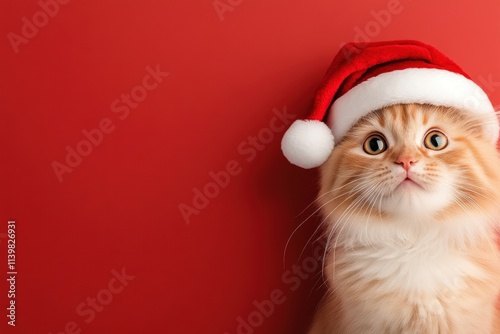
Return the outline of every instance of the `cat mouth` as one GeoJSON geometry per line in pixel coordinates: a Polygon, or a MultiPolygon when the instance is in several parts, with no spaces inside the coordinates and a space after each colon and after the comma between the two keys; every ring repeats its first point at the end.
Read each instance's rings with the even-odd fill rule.
{"type": "Polygon", "coordinates": [[[408,189],[408,190],[411,189],[416,188],[423,189],[423,188],[420,184],[410,177],[409,176],[405,176],[407,177],[401,181],[397,188],[408,189]]]}

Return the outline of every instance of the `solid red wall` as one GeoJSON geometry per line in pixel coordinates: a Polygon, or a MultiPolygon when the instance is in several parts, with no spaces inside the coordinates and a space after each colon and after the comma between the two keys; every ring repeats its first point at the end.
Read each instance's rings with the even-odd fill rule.
{"type": "Polygon", "coordinates": [[[1,57],[0,188],[0,266],[7,279],[7,220],[16,220],[16,327],[7,324],[8,288],[5,279],[0,280],[1,333],[304,333],[323,290],[314,232],[319,222],[310,206],[316,192],[316,173],[290,166],[281,155],[280,142],[286,124],[307,113],[311,96],[341,43],[356,40],[418,39],[436,46],[457,62],[489,93],[494,104],[500,105],[500,30],[498,26],[499,1],[470,2],[418,0],[322,1],[244,1],[240,0],[170,1],[133,1],[5,0],[0,6],[1,57]]]}

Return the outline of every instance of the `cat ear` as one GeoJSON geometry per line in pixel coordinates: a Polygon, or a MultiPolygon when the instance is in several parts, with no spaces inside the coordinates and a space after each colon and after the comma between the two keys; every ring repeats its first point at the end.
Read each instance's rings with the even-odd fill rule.
{"type": "Polygon", "coordinates": [[[285,133],[281,143],[281,147],[284,155],[290,163],[306,169],[314,168],[322,165],[329,157],[334,147],[334,137],[331,130],[324,122],[316,120],[296,120],[285,133]]]}

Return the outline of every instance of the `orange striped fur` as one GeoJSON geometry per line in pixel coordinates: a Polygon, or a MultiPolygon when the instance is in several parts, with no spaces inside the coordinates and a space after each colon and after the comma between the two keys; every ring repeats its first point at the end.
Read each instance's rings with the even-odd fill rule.
{"type": "Polygon", "coordinates": [[[495,307],[500,289],[500,256],[496,246],[496,233],[499,227],[500,179],[500,159],[495,147],[483,134],[484,118],[451,108],[414,104],[392,106],[373,112],[358,122],[336,146],[330,158],[320,169],[321,188],[317,200],[322,212],[327,249],[324,266],[324,275],[329,291],[321,304],[309,334],[389,334],[394,333],[417,334],[480,334],[500,333],[500,313],[495,307]],[[364,152],[363,143],[375,133],[386,142],[386,150],[375,156],[364,152]],[[428,148],[440,138],[430,136],[431,144],[424,145],[426,136],[434,129],[447,140],[447,146],[438,150],[428,148]]]}

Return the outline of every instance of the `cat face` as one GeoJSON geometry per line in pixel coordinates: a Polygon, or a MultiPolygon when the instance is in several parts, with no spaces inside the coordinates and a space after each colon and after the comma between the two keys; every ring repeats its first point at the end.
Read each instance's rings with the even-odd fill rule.
{"type": "Polygon", "coordinates": [[[490,215],[495,208],[498,195],[500,162],[494,145],[483,135],[481,119],[456,109],[414,104],[392,106],[372,113],[358,122],[335,148],[330,158],[321,168],[321,190],[318,199],[326,218],[337,222],[358,220],[402,221],[408,222],[443,218],[481,215],[490,215]]]}

